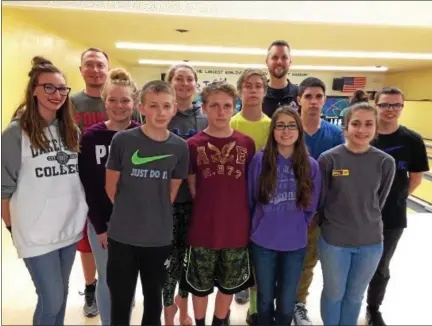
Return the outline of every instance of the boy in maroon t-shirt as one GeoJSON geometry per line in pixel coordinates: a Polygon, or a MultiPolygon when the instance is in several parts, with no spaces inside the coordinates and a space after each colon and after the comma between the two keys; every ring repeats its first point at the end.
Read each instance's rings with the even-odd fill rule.
{"type": "Polygon", "coordinates": [[[246,171],[255,151],[254,139],[230,128],[230,119],[234,113],[237,96],[235,88],[225,82],[214,82],[206,87],[201,94],[203,109],[208,117],[208,127],[188,140],[190,156],[189,187],[194,200],[193,209],[188,232],[188,247],[186,256],[184,273],[181,284],[181,288],[193,294],[194,310],[197,326],[205,325],[208,295],[212,293],[215,285],[219,290],[216,299],[213,325],[222,325],[227,317],[233,295],[254,285],[248,251],[250,220],[248,204],[246,171]]]}

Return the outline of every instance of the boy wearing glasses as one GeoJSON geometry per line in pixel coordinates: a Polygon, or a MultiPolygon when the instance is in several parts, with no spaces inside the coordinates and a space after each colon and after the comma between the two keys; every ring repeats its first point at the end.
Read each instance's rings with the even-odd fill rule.
{"type": "MultiPolygon", "coordinates": [[[[345,141],[342,131],[338,126],[321,119],[321,112],[326,100],[325,94],[326,90],[325,84],[319,79],[314,77],[308,77],[299,84],[298,102],[300,105],[301,118],[303,127],[305,134],[305,141],[310,155],[316,160],[324,152],[336,146],[344,143],[345,141]]],[[[308,295],[308,290],[312,282],[313,276],[313,270],[317,263],[318,259],[318,251],[317,247],[319,232],[316,214],[309,227],[308,234],[308,241],[305,261],[297,292],[297,296],[294,319],[296,325],[312,325],[306,306],[306,299],[308,295]]]]}
{"type": "Polygon", "coordinates": [[[367,298],[367,320],[370,325],[386,325],[379,310],[379,308],[383,301],[387,285],[390,278],[389,265],[403,231],[407,226],[406,201],[408,197],[421,183],[424,172],[429,170],[426,148],[421,136],[415,132],[403,126],[399,125],[398,121],[404,106],[404,95],[400,89],[393,87],[386,87],[376,92],[375,101],[378,111],[378,134],[376,138],[371,144],[392,156],[396,162],[396,173],[392,186],[382,213],[384,228],[384,250],[379,265],[369,286],[367,298]]]}

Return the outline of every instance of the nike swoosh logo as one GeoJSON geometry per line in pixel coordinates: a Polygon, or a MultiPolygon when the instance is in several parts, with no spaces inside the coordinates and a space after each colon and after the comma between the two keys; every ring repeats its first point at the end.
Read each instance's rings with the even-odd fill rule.
{"type": "Polygon", "coordinates": [[[144,164],[158,160],[160,160],[174,155],[171,154],[169,155],[162,155],[147,157],[139,157],[138,154],[138,149],[133,155],[131,159],[132,164],[136,165],[140,165],[144,164]]]}
{"type": "Polygon", "coordinates": [[[391,152],[398,149],[403,148],[403,146],[394,146],[396,147],[392,147],[384,149],[382,150],[386,152],[391,152]]]}

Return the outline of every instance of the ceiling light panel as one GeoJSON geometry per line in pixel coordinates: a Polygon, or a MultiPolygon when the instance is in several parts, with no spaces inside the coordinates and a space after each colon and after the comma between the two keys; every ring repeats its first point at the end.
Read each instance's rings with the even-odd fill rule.
{"type": "Polygon", "coordinates": [[[157,51],[178,52],[210,53],[229,54],[261,55],[265,55],[267,53],[266,50],[255,48],[240,48],[228,47],[206,46],[174,45],[176,44],[161,44],[141,43],[121,42],[116,43],[116,47],[121,49],[142,50],[153,50],[157,51]]]}
{"type": "MultiPolygon", "coordinates": [[[[384,72],[388,70],[388,67],[363,66],[333,66],[311,65],[291,65],[289,70],[300,70],[307,71],[305,70],[324,71],[347,71],[370,72],[384,72]]],[[[235,63],[213,62],[201,62],[198,61],[194,62],[186,62],[195,67],[210,67],[233,68],[238,68],[243,69],[250,68],[265,69],[267,68],[265,64],[252,64],[235,63]]],[[[147,65],[168,66],[177,64],[185,62],[183,61],[165,60],[159,60],[141,59],[138,63],[143,65],[147,65]]]]}
{"type": "MultiPolygon", "coordinates": [[[[257,55],[264,56],[268,53],[266,49],[252,48],[219,47],[217,46],[198,46],[170,44],[135,43],[132,42],[117,42],[116,47],[120,49],[139,50],[173,52],[196,53],[238,54],[245,55],[257,55]]],[[[351,51],[338,51],[316,50],[300,50],[292,49],[291,54],[296,57],[310,57],[345,58],[358,58],[381,59],[396,59],[419,60],[432,60],[432,53],[410,53],[388,52],[373,52],[351,51]]]]}

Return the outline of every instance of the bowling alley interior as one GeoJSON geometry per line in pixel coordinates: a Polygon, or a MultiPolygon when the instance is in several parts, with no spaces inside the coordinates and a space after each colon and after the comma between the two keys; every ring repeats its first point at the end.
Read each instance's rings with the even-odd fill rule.
{"type": "MultiPolygon", "coordinates": [[[[326,101],[321,112],[321,119],[344,129],[341,111],[350,106],[349,101],[356,88],[364,90],[373,106],[375,93],[386,87],[394,87],[403,91],[404,103],[398,123],[414,132],[423,143],[429,170],[422,171],[422,180],[406,200],[407,225],[398,243],[390,264],[391,275],[380,310],[387,325],[431,325],[432,263],[430,252],[432,245],[432,122],[432,2],[426,1],[347,1],[65,1],[2,1],[2,74],[1,101],[2,133],[7,129],[17,108],[23,102],[33,56],[41,56],[51,61],[64,73],[71,95],[85,90],[86,86],[81,70],[83,54],[89,48],[100,49],[109,56],[109,69],[123,68],[130,74],[140,90],[148,81],[167,80],[170,66],[183,62],[196,70],[196,101],[200,101],[199,93],[214,81],[224,81],[237,88],[237,81],[245,69],[260,69],[269,81],[273,78],[267,64],[270,44],[278,39],[288,42],[291,62],[286,78],[295,86],[310,77],[319,78],[326,86],[326,101]]],[[[34,315],[38,300],[35,286],[24,261],[17,253],[16,243],[5,225],[3,196],[5,167],[3,163],[11,153],[5,149],[2,135],[2,210],[1,251],[1,316],[3,325],[36,325],[34,315]]],[[[64,325],[103,325],[98,311],[92,315],[84,311],[86,283],[80,254],[77,250],[70,275],[64,325]]],[[[321,315],[320,302],[323,289],[322,265],[318,259],[306,303],[311,325],[325,325],[321,315]]],[[[233,299],[230,308],[230,325],[245,325],[250,303],[239,303],[233,299]]],[[[141,283],[138,279],[130,325],[140,325],[144,309],[141,283]]],[[[210,295],[205,320],[207,326],[212,324],[217,290],[210,295]]],[[[358,325],[368,325],[366,290],[358,318],[358,325]]],[[[188,299],[191,322],[195,323],[192,295],[188,299]]],[[[183,325],[178,313],[173,320],[176,325],[183,325]]],[[[242,103],[238,101],[235,114],[241,114],[242,103]]],[[[83,119],[91,120],[95,116],[85,114],[83,119]]],[[[160,323],[166,325],[163,310],[160,323]]]]}

